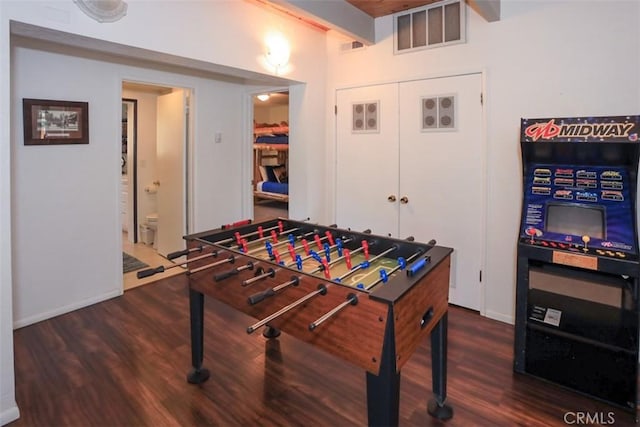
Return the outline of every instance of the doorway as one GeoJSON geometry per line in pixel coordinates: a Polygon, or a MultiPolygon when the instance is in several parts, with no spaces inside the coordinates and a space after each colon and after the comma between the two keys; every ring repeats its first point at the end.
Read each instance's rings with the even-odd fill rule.
{"type": "Polygon", "coordinates": [[[124,272],[124,290],[182,272],[181,267],[138,280],[137,271],[146,268],[153,268],[170,264],[166,258],[167,254],[184,248],[183,235],[187,234],[187,151],[189,138],[188,125],[188,107],[191,90],[145,83],[123,81],[122,88],[123,107],[122,138],[122,194],[121,203],[122,229],[122,248],[124,253],[132,256],[147,266],[124,272]]]}
{"type": "Polygon", "coordinates": [[[261,221],[278,217],[288,218],[289,182],[289,91],[274,91],[253,95],[253,175],[252,180],[254,215],[254,221],[261,221]]]}

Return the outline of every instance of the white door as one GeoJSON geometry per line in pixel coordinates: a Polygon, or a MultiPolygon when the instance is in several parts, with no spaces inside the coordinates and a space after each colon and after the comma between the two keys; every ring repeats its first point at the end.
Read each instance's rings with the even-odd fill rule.
{"type": "Polygon", "coordinates": [[[466,75],[401,83],[399,88],[400,98],[400,198],[407,197],[408,201],[400,204],[400,236],[412,234],[419,242],[434,239],[440,245],[454,248],[450,288],[450,303],[477,310],[480,306],[480,273],[482,266],[484,239],[484,206],[483,188],[484,152],[482,138],[481,76],[477,74],[466,75]]]}
{"type": "Polygon", "coordinates": [[[185,166],[186,130],[186,94],[184,90],[175,90],[170,94],[159,96],[157,100],[157,131],[156,162],[158,181],[157,203],[158,207],[157,252],[164,256],[171,252],[184,249],[185,245],[183,238],[185,231],[186,203],[185,194],[186,181],[185,166]]]}
{"type": "Polygon", "coordinates": [[[371,229],[374,234],[397,236],[398,230],[398,203],[392,199],[398,199],[398,98],[397,93],[398,85],[394,83],[360,88],[338,90],[336,95],[337,99],[336,148],[336,224],[342,228],[350,228],[356,231],[371,229]]]}

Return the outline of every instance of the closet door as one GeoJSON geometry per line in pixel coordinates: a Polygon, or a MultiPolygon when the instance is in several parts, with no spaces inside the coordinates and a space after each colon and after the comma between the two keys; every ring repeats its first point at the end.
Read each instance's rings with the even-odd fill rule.
{"type": "Polygon", "coordinates": [[[336,222],[339,227],[352,229],[358,231],[369,229],[375,234],[397,236],[398,232],[398,95],[398,85],[394,84],[378,85],[337,91],[336,168],[336,222]]]}
{"type": "Polygon", "coordinates": [[[400,190],[399,199],[406,197],[406,203],[400,203],[400,236],[412,234],[419,241],[437,240],[437,244],[454,248],[450,290],[450,302],[476,310],[480,308],[480,271],[483,265],[484,243],[484,151],[482,139],[481,75],[477,74],[466,75],[401,83],[399,88],[400,106],[400,190]]]}

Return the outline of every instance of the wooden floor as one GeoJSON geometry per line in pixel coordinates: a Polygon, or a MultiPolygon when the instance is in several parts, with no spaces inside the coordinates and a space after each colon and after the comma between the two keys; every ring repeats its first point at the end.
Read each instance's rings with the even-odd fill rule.
{"type": "MultiPolygon", "coordinates": [[[[366,426],[365,375],[363,371],[284,334],[276,340],[266,340],[258,333],[248,336],[244,329],[255,320],[207,298],[205,311],[205,366],[212,370],[212,379],[199,386],[189,385],[185,378],[191,362],[186,275],[180,275],[128,291],[122,296],[15,331],[16,396],[22,417],[9,426],[292,426],[366,426]]],[[[429,339],[424,341],[402,370],[400,426],[561,426],[566,412],[613,413],[616,426],[633,425],[632,417],[627,413],[532,378],[512,374],[513,326],[486,319],[468,310],[452,307],[449,316],[449,361],[448,402],[454,407],[454,418],[445,424],[432,419],[426,412],[426,403],[431,391],[429,339]]]]}
{"type": "Polygon", "coordinates": [[[276,201],[262,200],[258,201],[254,204],[254,221],[257,222],[268,220],[279,217],[288,218],[288,203],[276,201]]]}

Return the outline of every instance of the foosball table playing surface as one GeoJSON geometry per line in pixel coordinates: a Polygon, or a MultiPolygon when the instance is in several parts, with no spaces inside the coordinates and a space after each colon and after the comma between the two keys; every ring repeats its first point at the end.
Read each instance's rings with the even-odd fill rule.
{"type": "Polygon", "coordinates": [[[426,336],[431,337],[432,377],[433,398],[428,402],[428,413],[440,419],[449,419],[453,410],[446,402],[447,317],[451,248],[437,246],[435,242],[419,243],[410,238],[404,240],[280,218],[259,223],[243,222],[213,230],[186,236],[187,249],[169,255],[170,260],[186,255],[189,274],[192,369],[187,378],[190,383],[199,384],[210,378],[209,370],[203,367],[204,313],[204,296],[214,298],[256,319],[245,331],[250,334],[262,329],[265,337],[274,340],[282,331],[366,371],[368,425],[391,426],[398,424],[401,368],[426,336]]]}

